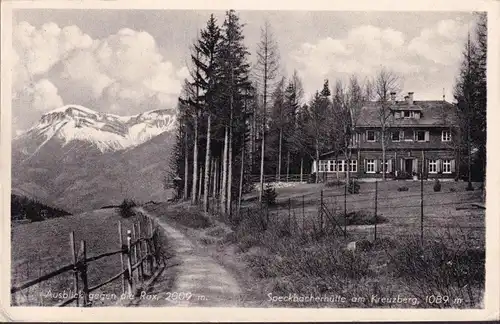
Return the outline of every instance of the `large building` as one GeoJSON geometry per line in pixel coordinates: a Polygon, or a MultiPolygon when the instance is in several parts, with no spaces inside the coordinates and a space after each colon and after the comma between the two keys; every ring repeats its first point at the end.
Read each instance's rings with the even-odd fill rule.
{"type": "Polygon", "coordinates": [[[381,178],[383,170],[382,125],[385,124],[386,178],[410,179],[419,177],[423,167],[424,179],[433,178],[454,178],[458,168],[457,164],[456,133],[457,125],[456,106],[443,100],[429,101],[414,101],[413,92],[409,92],[403,101],[397,101],[395,93],[391,93],[391,99],[386,109],[381,109],[380,103],[370,102],[361,109],[350,145],[350,159],[346,157],[346,152],[328,152],[321,155],[319,162],[314,161],[312,171],[322,180],[330,178],[344,177],[347,169],[353,178],[381,178]]]}

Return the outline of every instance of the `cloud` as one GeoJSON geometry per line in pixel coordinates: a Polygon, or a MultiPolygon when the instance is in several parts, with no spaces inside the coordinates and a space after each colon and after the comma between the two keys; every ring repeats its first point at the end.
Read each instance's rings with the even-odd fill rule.
{"type": "Polygon", "coordinates": [[[13,77],[13,97],[17,98],[14,115],[21,116],[26,113],[36,114],[58,105],[74,103],[86,105],[95,110],[126,115],[161,108],[174,108],[181,86],[181,81],[188,75],[186,67],[176,67],[161,55],[155,40],[149,33],[125,28],[102,39],[93,39],[75,26],[60,27],[53,23],[47,23],[38,28],[22,21],[15,27],[13,35],[14,64],[13,77]],[[28,96],[24,93],[35,93],[38,95],[28,96]],[[46,99],[46,105],[41,104],[46,99]]]}
{"type": "Polygon", "coordinates": [[[325,78],[338,77],[342,78],[355,73],[362,76],[370,75],[376,72],[382,65],[389,66],[397,72],[411,73],[418,70],[418,66],[405,60],[407,53],[403,48],[405,41],[404,35],[400,32],[390,28],[384,29],[369,25],[363,25],[350,30],[344,38],[336,39],[329,37],[321,40],[314,44],[308,43],[303,44],[299,49],[291,53],[291,57],[299,66],[298,71],[304,79],[305,92],[309,95],[321,86],[325,78]]]}
{"type": "Polygon", "coordinates": [[[344,78],[352,74],[356,74],[362,77],[372,75],[383,66],[389,68],[404,77],[409,75],[410,80],[419,74],[439,73],[456,65],[460,58],[462,45],[461,38],[465,34],[467,26],[459,21],[451,20],[442,20],[433,26],[421,30],[420,34],[412,39],[407,39],[406,35],[399,31],[392,28],[381,28],[371,25],[358,26],[352,29],[342,38],[334,38],[328,37],[320,40],[315,43],[305,43],[290,54],[291,59],[298,65],[298,72],[303,77],[306,94],[310,96],[316,89],[320,89],[325,78],[344,78]]]}
{"type": "Polygon", "coordinates": [[[454,64],[461,59],[463,44],[462,40],[466,37],[468,26],[452,19],[441,21],[431,28],[426,28],[422,30],[419,36],[411,40],[408,45],[408,49],[421,57],[438,64],[447,65],[454,64]]]}

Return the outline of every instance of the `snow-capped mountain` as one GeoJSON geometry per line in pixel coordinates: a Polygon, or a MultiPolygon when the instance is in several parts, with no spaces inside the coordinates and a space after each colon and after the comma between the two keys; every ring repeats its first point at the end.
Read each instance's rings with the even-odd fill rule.
{"type": "Polygon", "coordinates": [[[24,154],[34,155],[52,139],[60,140],[63,146],[75,141],[79,141],[94,145],[100,152],[111,152],[131,148],[143,143],[160,134],[174,129],[176,120],[175,113],[171,110],[155,110],[131,116],[118,116],[113,114],[98,112],[80,105],[67,105],[45,113],[41,118],[38,123],[28,130],[15,138],[16,141],[29,142],[36,145],[26,145],[24,154]]]}
{"type": "Polygon", "coordinates": [[[69,105],[48,112],[30,129],[13,140],[12,145],[12,187],[47,204],[58,206],[71,212],[78,212],[99,208],[105,205],[118,204],[126,197],[141,201],[165,199],[166,195],[163,180],[169,167],[169,160],[175,140],[175,135],[172,131],[175,126],[176,118],[172,110],[155,110],[132,116],[121,116],[98,112],[78,105],[69,105]]]}

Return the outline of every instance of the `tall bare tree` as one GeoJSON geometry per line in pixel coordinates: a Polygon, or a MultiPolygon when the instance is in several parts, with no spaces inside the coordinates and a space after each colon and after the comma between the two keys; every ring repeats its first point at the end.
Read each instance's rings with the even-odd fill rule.
{"type": "Polygon", "coordinates": [[[261,150],[260,177],[260,190],[259,201],[262,202],[262,197],[264,189],[264,171],[265,149],[265,136],[267,124],[266,113],[267,115],[267,103],[269,94],[272,92],[273,82],[278,75],[279,65],[279,54],[277,44],[273,37],[271,26],[267,20],[261,30],[261,37],[257,50],[257,63],[254,69],[263,100],[263,107],[262,111],[263,117],[262,123],[261,150]]]}
{"type": "Polygon", "coordinates": [[[389,130],[392,120],[392,112],[390,106],[390,93],[393,92],[397,93],[401,91],[401,77],[394,72],[383,67],[377,74],[373,82],[375,96],[378,103],[377,108],[377,121],[380,128],[379,138],[381,143],[382,155],[382,177],[385,182],[386,179],[386,148],[389,136],[389,130]]]}

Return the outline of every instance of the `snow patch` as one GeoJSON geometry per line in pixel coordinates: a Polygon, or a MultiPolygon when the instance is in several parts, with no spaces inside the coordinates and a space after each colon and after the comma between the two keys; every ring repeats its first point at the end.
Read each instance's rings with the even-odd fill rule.
{"type": "Polygon", "coordinates": [[[41,137],[44,141],[43,145],[49,140],[54,137],[61,139],[65,145],[74,140],[78,140],[95,144],[100,151],[104,152],[121,150],[137,146],[165,132],[174,130],[176,123],[176,116],[169,110],[157,110],[130,116],[121,116],[97,112],[91,109],[78,105],[67,105],[48,112],[42,116],[40,122],[15,139],[26,138],[30,140],[41,137]]]}

